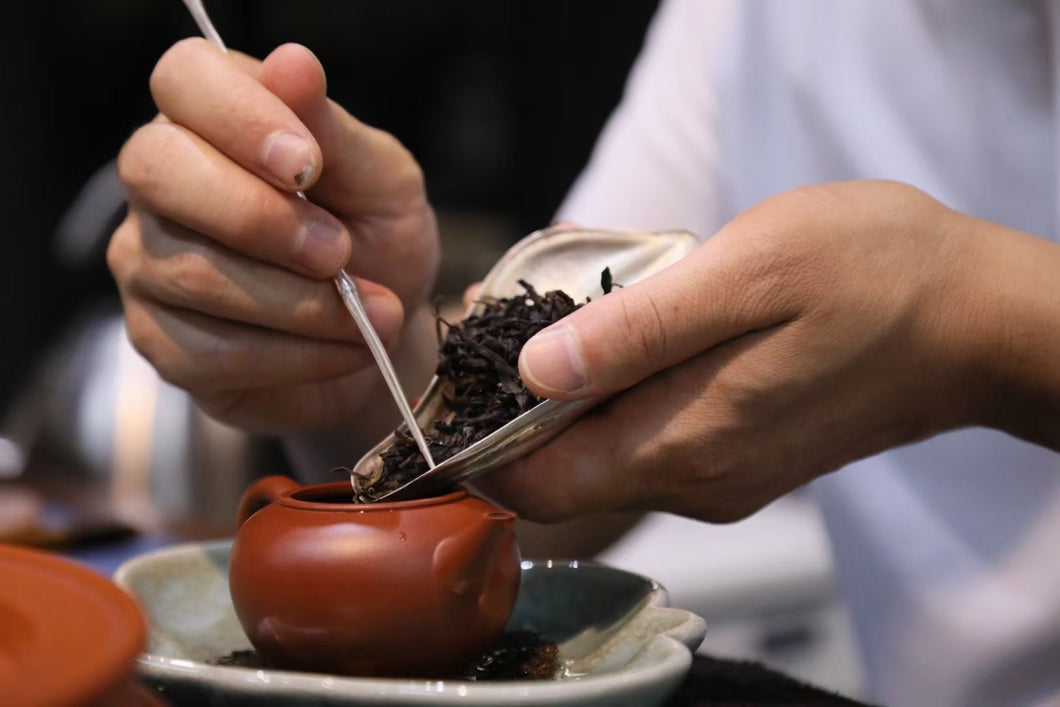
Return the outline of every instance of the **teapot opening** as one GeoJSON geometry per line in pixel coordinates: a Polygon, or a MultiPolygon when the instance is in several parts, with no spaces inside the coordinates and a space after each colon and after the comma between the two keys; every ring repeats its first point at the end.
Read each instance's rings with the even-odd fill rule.
{"type": "Polygon", "coordinates": [[[284,494],[278,499],[278,503],[290,507],[307,510],[330,511],[356,511],[361,513],[405,509],[449,503],[461,500],[469,494],[466,490],[461,489],[436,496],[403,501],[364,503],[357,500],[349,483],[345,482],[336,482],[305,487],[284,494]]]}

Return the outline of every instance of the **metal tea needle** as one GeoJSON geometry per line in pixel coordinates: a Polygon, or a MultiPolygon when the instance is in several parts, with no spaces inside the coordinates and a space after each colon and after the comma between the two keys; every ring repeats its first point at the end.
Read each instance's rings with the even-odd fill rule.
{"type": "MultiPolygon", "coordinates": [[[[422,431],[419,427],[405,396],[396,372],[382,343],[370,322],[362,303],[355,282],[343,269],[334,279],[335,285],[345,306],[356,323],[376,363],[405,422],[429,468],[433,469],[435,465],[422,431]]],[[[227,48],[208,16],[201,0],[183,0],[203,35],[222,52],[227,53],[227,48]]],[[[305,200],[305,194],[299,190],[296,195],[305,200]]]]}

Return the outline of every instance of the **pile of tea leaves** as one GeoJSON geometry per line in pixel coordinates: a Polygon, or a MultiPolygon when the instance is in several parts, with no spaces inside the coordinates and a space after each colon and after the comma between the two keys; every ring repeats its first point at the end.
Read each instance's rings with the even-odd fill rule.
{"type": "MultiPolygon", "coordinates": [[[[438,317],[439,324],[448,327],[440,346],[440,360],[435,374],[444,382],[444,404],[450,414],[435,422],[424,432],[434,463],[440,463],[487,436],[543,401],[527,389],[518,375],[518,358],[523,345],[538,332],[583,306],[559,289],[540,294],[528,281],[520,280],[525,293],[513,297],[481,301],[484,306],[481,312],[451,324],[438,317]]],[[[361,491],[361,500],[370,501],[398,488],[427,471],[428,466],[405,425],[395,431],[396,442],[380,455],[383,465],[382,475],[376,483],[361,491]]],[[[611,272],[606,268],[601,275],[601,287],[606,295],[612,289],[611,272]]]]}
{"type": "MultiPolygon", "coordinates": [[[[531,630],[506,630],[494,645],[486,651],[460,674],[452,677],[456,679],[474,681],[544,680],[554,679],[559,676],[560,662],[556,643],[531,630]]],[[[252,649],[235,651],[207,662],[213,665],[259,669],[271,669],[275,667],[267,663],[252,649]]]]}
{"type": "Polygon", "coordinates": [[[475,681],[506,680],[544,680],[556,677],[559,664],[558,646],[553,642],[532,631],[526,630],[514,630],[505,632],[495,646],[487,652],[464,673],[464,679],[475,681]]]}

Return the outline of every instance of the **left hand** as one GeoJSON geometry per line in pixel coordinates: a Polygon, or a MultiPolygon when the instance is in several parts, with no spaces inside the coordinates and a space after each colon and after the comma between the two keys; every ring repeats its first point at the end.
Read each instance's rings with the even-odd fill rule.
{"type": "Polygon", "coordinates": [[[651,278],[595,300],[528,342],[519,361],[522,378],[537,394],[562,400],[615,395],[542,449],[480,480],[483,491],[532,520],[553,521],[607,509],[662,509],[713,521],[736,521],[791,490],[852,461],[956,427],[984,422],[1004,369],[1004,338],[998,331],[1000,294],[1008,281],[1045,283],[1050,269],[1036,266],[1034,252],[1056,259],[1056,245],[954,212],[916,189],[899,183],[868,181],[806,187],[771,198],[741,214],[689,257],[651,278]]]}
{"type": "Polygon", "coordinates": [[[330,282],[342,267],[359,279],[362,299],[375,328],[413,389],[428,378],[434,359],[428,301],[439,259],[436,223],[418,163],[396,138],[359,121],[327,97],[324,67],[307,48],[290,44],[277,48],[260,63],[238,53],[223,54],[201,37],[179,41],[160,58],[151,77],[151,92],[161,113],[127,140],[118,161],[119,174],[130,198],[129,215],[112,236],[107,259],[121,295],[129,339],[165,380],[186,390],[201,408],[215,419],[256,432],[340,430],[341,439],[376,440],[395,422],[388,392],[359,333],[330,282]],[[295,196],[303,189],[310,201],[295,196]]]}

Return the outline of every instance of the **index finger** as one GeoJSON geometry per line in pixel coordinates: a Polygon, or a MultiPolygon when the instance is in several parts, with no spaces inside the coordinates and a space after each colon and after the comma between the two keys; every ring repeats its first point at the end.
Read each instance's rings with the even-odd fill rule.
{"type": "Polygon", "coordinates": [[[288,191],[305,189],[318,178],[322,161],[321,150],[312,134],[292,110],[258,81],[237,58],[225,54],[200,37],[179,41],[160,58],[151,76],[150,85],[155,104],[166,117],[196,133],[245,169],[274,185],[288,191]]]}

